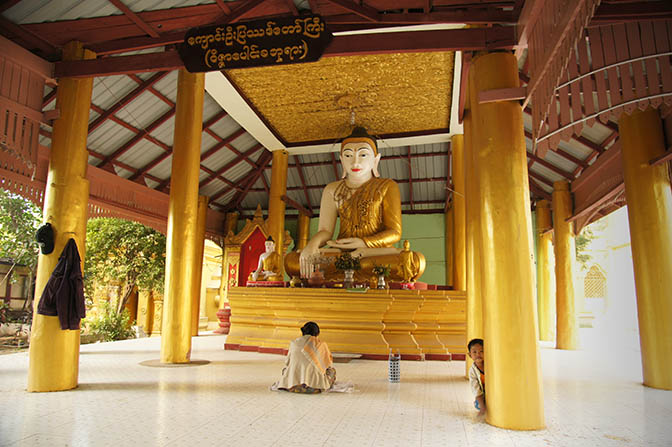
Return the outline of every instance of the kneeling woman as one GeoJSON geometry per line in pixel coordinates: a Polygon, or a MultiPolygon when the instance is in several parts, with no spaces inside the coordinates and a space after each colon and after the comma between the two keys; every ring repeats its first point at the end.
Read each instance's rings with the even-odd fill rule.
{"type": "Polygon", "coordinates": [[[332,387],[336,377],[336,372],[333,366],[333,361],[331,353],[326,343],[319,340],[318,336],[320,332],[319,326],[314,322],[308,322],[301,328],[302,336],[292,341],[289,348],[281,378],[274,388],[300,393],[312,394],[319,393],[332,387]]]}

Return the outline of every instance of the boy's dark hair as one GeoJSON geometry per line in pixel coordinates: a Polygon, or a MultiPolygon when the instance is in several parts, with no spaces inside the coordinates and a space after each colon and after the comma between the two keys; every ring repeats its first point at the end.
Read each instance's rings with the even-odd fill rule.
{"type": "Polygon", "coordinates": [[[319,325],[318,327],[317,323],[310,321],[312,322],[307,322],[301,329],[302,335],[305,335],[318,336],[320,332],[319,325]]]}
{"type": "Polygon", "coordinates": [[[477,345],[485,346],[484,345],[483,339],[477,338],[475,338],[468,342],[468,351],[470,351],[472,347],[472,346],[477,345]]]}

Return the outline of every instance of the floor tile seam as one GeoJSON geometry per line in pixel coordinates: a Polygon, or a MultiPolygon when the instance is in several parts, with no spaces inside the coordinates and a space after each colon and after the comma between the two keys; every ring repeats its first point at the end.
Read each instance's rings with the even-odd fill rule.
{"type": "Polygon", "coordinates": [[[347,414],[347,409],[351,408],[355,405],[356,401],[357,400],[352,400],[344,411],[342,411],[341,415],[338,421],[335,423],[333,428],[326,437],[324,442],[322,444],[323,446],[327,444],[329,439],[331,436],[337,429],[342,423],[345,418],[347,414]]]}

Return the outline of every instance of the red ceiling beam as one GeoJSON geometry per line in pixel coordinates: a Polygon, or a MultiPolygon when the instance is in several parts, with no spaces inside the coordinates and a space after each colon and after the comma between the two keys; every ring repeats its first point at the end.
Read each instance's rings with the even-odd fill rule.
{"type": "Polygon", "coordinates": [[[177,51],[164,51],[166,52],[133,55],[108,58],[101,58],[89,60],[68,61],[55,63],[54,74],[55,78],[66,77],[89,77],[119,75],[133,73],[163,71],[169,71],[178,69],[184,66],[177,51]]]}
{"type": "Polygon", "coordinates": [[[22,0],[6,0],[1,3],[0,4],[0,13],[1,13],[7,10],[15,5],[21,1],[22,0]]]}
{"type": "Polygon", "coordinates": [[[295,16],[299,16],[299,12],[293,0],[285,0],[285,3],[290,13],[295,16]]]}
{"type": "Polygon", "coordinates": [[[186,30],[162,34],[156,38],[143,36],[137,37],[131,37],[87,44],[86,47],[95,52],[98,56],[114,54],[125,52],[134,51],[179,43],[183,43],[186,30]]]}
{"type": "MultiPolygon", "coordinates": [[[[117,160],[113,160],[110,165],[115,165],[126,170],[130,172],[136,172],[136,168],[133,167],[117,160]]],[[[105,156],[97,152],[87,148],[88,154],[91,156],[100,160],[104,160],[105,156]]],[[[52,133],[45,129],[40,129],[39,134],[52,139],[52,133]]],[[[149,175],[142,175],[145,177],[156,182],[161,182],[162,180],[156,177],[149,175]]],[[[115,172],[113,168],[110,172],[115,172]]]]}
{"type": "Polygon", "coordinates": [[[312,211],[312,205],[307,208],[306,208],[299,203],[297,202],[285,195],[284,194],[281,198],[285,203],[291,206],[297,210],[301,213],[311,218],[314,217],[314,213],[312,211]]]}
{"type": "Polygon", "coordinates": [[[160,37],[156,30],[146,23],[135,13],[126,5],[120,0],[107,0],[111,3],[118,9],[139,28],[147,34],[155,38],[160,37]]]}
{"type": "Polygon", "coordinates": [[[623,2],[613,3],[603,2],[597,8],[589,26],[597,26],[612,23],[620,23],[638,21],[659,20],[672,18],[672,3],[668,1],[644,1],[636,2],[623,2]]]}
{"type": "Polygon", "coordinates": [[[363,35],[348,35],[336,36],[324,52],[324,56],[347,56],[359,54],[364,55],[409,52],[452,51],[511,49],[516,44],[514,27],[496,27],[494,28],[476,28],[388,33],[363,35]]]}
{"type": "Polygon", "coordinates": [[[339,6],[350,12],[351,12],[364,19],[371,22],[378,22],[379,11],[376,9],[371,7],[364,4],[360,5],[352,1],[348,0],[327,0],[328,2],[339,6]]]}
{"type": "Polygon", "coordinates": [[[225,14],[231,14],[232,10],[231,9],[224,0],[215,0],[215,2],[220,9],[224,11],[225,14]]]}
{"type": "Polygon", "coordinates": [[[333,168],[335,181],[339,179],[339,175],[336,161],[336,157],[334,152],[330,152],[330,156],[331,160],[330,161],[333,168]]]}
{"type": "Polygon", "coordinates": [[[527,158],[537,163],[558,174],[566,179],[571,181],[575,178],[573,174],[562,169],[554,165],[530,152],[527,152],[527,158]]]}
{"type": "Polygon", "coordinates": [[[307,207],[312,210],[312,206],[305,179],[302,167],[298,155],[293,156],[295,162],[295,166],[298,172],[299,177],[302,185],[303,190],[306,200],[307,207]]]}
{"type": "MultiPolygon", "coordinates": [[[[205,179],[199,183],[199,189],[208,184],[212,181],[218,176],[222,174],[237,164],[244,160],[248,160],[248,157],[252,156],[257,151],[263,147],[259,144],[258,144],[243,153],[239,153],[235,158],[222,167],[216,170],[213,176],[205,179]]],[[[258,165],[255,163],[250,161],[254,169],[258,168],[258,165]]]]}
{"type": "Polygon", "coordinates": [[[53,100],[55,100],[57,92],[57,87],[55,87],[44,97],[42,105],[43,108],[50,104],[53,100]]]}
{"type": "MultiPolygon", "coordinates": [[[[229,210],[237,208],[249,191],[250,189],[262,174],[265,167],[269,164],[272,159],[272,155],[270,151],[264,151],[258,160],[259,168],[255,170],[249,175],[249,179],[243,191],[239,191],[227,208],[229,210]]],[[[218,197],[228,192],[229,191],[223,191],[218,193],[218,197]]],[[[215,197],[210,199],[214,201],[215,197]]]]}
{"type": "Polygon", "coordinates": [[[528,172],[529,176],[547,185],[552,188],[553,186],[553,181],[552,181],[528,168],[528,172]]]}
{"type": "MultiPolygon", "coordinates": [[[[324,56],[337,56],[361,54],[380,54],[410,52],[511,49],[515,44],[515,33],[512,27],[498,27],[494,28],[480,28],[407,32],[367,35],[365,39],[360,35],[335,36],[332,42],[324,51],[324,56]]],[[[159,53],[154,53],[89,60],[57,62],[55,68],[55,77],[78,77],[105,76],[134,73],[173,70],[184,66],[176,51],[166,51],[159,53]]]]}
{"type": "Polygon", "coordinates": [[[104,121],[127,105],[155,83],[166,76],[169,72],[159,72],[140,84],[136,88],[121,99],[110,108],[106,110],[89,125],[88,130],[89,134],[101,125],[104,121]]]}
{"type": "MultiPolygon", "coordinates": [[[[412,183],[435,182],[446,182],[446,177],[432,177],[430,178],[418,178],[412,179],[412,183]]],[[[327,185],[306,185],[306,188],[310,190],[313,189],[322,189],[327,185]]],[[[296,186],[292,187],[287,187],[287,191],[300,191],[304,188],[301,186],[296,186]]],[[[402,179],[396,180],[395,178],[395,182],[399,184],[404,184],[409,183],[409,179],[402,179]]],[[[261,192],[264,191],[260,188],[254,188],[250,190],[253,192],[261,192]]]]}
{"type": "Polygon", "coordinates": [[[552,195],[547,192],[533,179],[529,179],[530,190],[539,196],[549,201],[552,201],[552,195]]]}
{"type": "MultiPolygon", "coordinates": [[[[156,97],[166,104],[171,107],[175,107],[175,103],[168,98],[160,92],[156,90],[154,86],[150,86],[147,90],[152,93],[156,97]]],[[[142,84],[144,81],[138,76],[134,74],[129,74],[128,77],[138,84],[142,84]]]]}
{"type": "Polygon", "coordinates": [[[19,39],[23,41],[23,46],[30,50],[34,49],[38,50],[42,53],[41,56],[52,56],[58,53],[59,51],[53,44],[40,36],[40,33],[36,33],[27,29],[21,25],[17,25],[6,19],[0,15],[0,33],[13,40],[19,39]]]}
{"type": "Polygon", "coordinates": [[[169,119],[175,114],[175,107],[165,113],[140,132],[133,137],[110,155],[105,158],[102,163],[97,166],[101,168],[123,154],[158,127],[169,119]]]}
{"type": "MultiPolygon", "coordinates": [[[[229,150],[238,156],[239,156],[243,153],[230,144],[237,138],[247,132],[242,127],[225,139],[221,137],[209,128],[206,128],[205,131],[211,136],[219,142],[224,144],[229,150]]],[[[242,159],[254,168],[258,166],[248,158],[246,157],[242,159]]]]}
{"type": "Polygon", "coordinates": [[[214,23],[234,23],[246,15],[250,13],[264,2],[264,0],[248,0],[239,6],[229,14],[225,14],[221,15],[215,19],[214,23]]]}

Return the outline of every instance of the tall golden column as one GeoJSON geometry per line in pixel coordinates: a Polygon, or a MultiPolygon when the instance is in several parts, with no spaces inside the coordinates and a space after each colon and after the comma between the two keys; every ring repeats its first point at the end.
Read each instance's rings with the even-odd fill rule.
{"type": "MultiPolygon", "coordinates": [[[[288,152],[285,150],[274,150],[272,154],[271,182],[269,199],[268,226],[270,234],[275,242],[276,252],[284,259],[284,239],[285,202],[281,199],[286,193],[287,184],[288,152]]],[[[281,262],[280,268],[284,271],[283,263],[281,262]]]]}
{"type": "Polygon", "coordinates": [[[310,217],[303,213],[299,212],[298,217],[298,235],[297,249],[303,249],[306,245],[310,237],[310,217]]]}
{"type": "Polygon", "coordinates": [[[198,241],[198,186],[204,91],[204,73],[192,74],[181,68],[178,77],[178,85],[174,137],[168,222],[165,291],[164,295],[161,346],[161,363],[186,363],[190,361],[192,323],[192,278],[196,273],[194,267],[198,241]]]}
{"type": "Polygon", "coordinates": [[[548,200],[539,200],[536,206],[536,226],[537,248],[538,255],[537,264],[537,299],[540,340],[547,341],[553,341],[555,333],[555,323],[554,319],[555,311],[555,295],[553,270],[553,252],[552,233],[548,230],[552,229],[550,206],[548,200]]]}
{"type": "Polygon", "coordinates": [[[226,237],[231,232],[236,233],[239,213],[235,212],[227,212],[226,215],[224,225],[224,232],[226,237]]]}
{"type": "Polygon", "coordinates": [[[476,150],[480,200],[477,204],[481,221],[476,233],[481,242],[482,283],[487,412],[486,422],[502,428],[524,430],[540,429],[544,427],[544,414],[541,383],[540,362],[537,338],[538,332],[532,259],[532,231],[526,149],[521,105],[515,101],[502,101],[480,104],[477,97],[480,92],[496,89],[515,88],[519,86],[517,60],[512,53],[492,53],[478,56],[473,60],[469,73],[471,114],[472,147],[476,150]]]}
{"type": "Polygon", "coordinates": [[[574,350],[579,348],[578,324],[576,310],[576,302],[574,286],[574,277],[576,258],[574,226],[572,222],[566,222],[572,214],[572,199],[570,193],[568,181],[555,181],[552,195],[553,205],[554,249],[555,257],[556,299],[556,310],[557,326],[556,345],[557,349],[574,350]]]}
{"type": "Polygon", "coordinates": [[[445,243],[445,285],[453,286],[454,282],[453,277],[454,251],[454,211],[452,203],[451,206],[446,211],[444,215],[444,225],[445,235],[444,239],[445,243]]]}
{"type": "Polygon", "coordinates": [[[198,196],[197,221],[196,227],[197,235],[195,247],[196,251],[194,255],[194,272],[192,276],[192,288],[191,297],[192,301],[191,316],[191,336],[198,336],[198,330],[200,314],[199,311],[201,303],[201,288],[203,268],[203,262],[206,224],[206,220],[209,198],[206,196],[198,196]]]}
{"type": "MultiPolygon", "coordinates": [[[[472,126],[472,116],[469,108],[469,94],[471,87],[468,82],[463,123],[464,131],[464,144],[465,202],[466,206],[465,213],[465,249],[466,253],[465,260],[467,300],[466,305],[467,324],[465,346],[473,338],[483,338],[483,304],[481,290],[481,247],[480,240],[476,238],[476,228],[480,225],[478,205],[479,201],[478,173],[475,156],[476,148],[473,143],[472,126]]],[[[471,358],[467,355],[465,364],[466,372],[471,368],[472,362],[471,358]]]]}
{"type": "Polygon", "coordinates": [[[667,163],[652,167],[648,161],[665,154],[665,144],[660,116],[656,110],[650,108],[645,111],[636,111],[631,115],[623,114],[619,121],[619,133],[621,138],[624,179],[626,194],[637,299],[640,339],[644,384],[655,388],[672,390],[672,195],[667,163]]]}
{"type": "Polygon", "coordinates": [[[453,182],[454,191],[453,196],[454,241],[453,246],[454,253],[453,274],[453,287],[457,290],[466,290],[466,257],[465,250],[466,236],[465,237],[466,216],[464,158],[464,135],[454,135],[451,139],[453,182]]]}
{"type": "MultiPolygon", "coordinates": [[[[61,253],[70,238],[74,238],[78,247],[83,266],[85,255],[86,225],[88,211],[89,183],[86,177],[88,158],[86,145],[93,78],[60,78],[55,107],[60,110],[60,117],[54,122],[48,175],[43,210],[43,220],[52,224],[54,231],[54,249],[51,254],[39,256],[35,289],[34,312],[31,334],[27,391],[32,392],[57,391],[75,388],[78,383],[80,330],[61,330],[58,317],[37,314],[37,306],[47,282],[56,266],[61,253]]],[[[63,47],[63,61],[94,59],[96,54],[83,48],[80,42],[70,42],[63,47]]]]}

